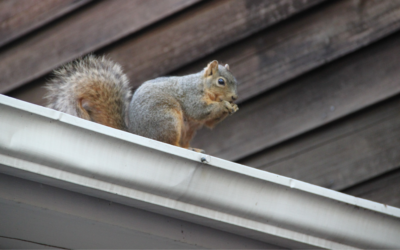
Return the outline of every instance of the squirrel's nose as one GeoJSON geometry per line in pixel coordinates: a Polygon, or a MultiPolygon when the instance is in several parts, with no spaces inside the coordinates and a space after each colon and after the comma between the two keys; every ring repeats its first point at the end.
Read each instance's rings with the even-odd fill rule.
{"type": "Polygon", "coordinates": [[[234,102],[238,97],[237,95],[236,95],[234,95],[231,97],[234,102]]]}

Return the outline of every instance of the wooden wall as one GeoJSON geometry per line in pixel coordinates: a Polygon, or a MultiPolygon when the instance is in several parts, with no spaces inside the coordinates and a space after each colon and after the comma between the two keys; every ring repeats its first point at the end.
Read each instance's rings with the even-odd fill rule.
{"type": "Polygon", "coordinates": [[[362,0],[267,0],[263,1],[245,0],[139,0],[101,1],[44,0],[33,6],[31,1],[3,0],[0,5],[0,93],[44,106],[42,86],[54,68],[88,53],[104,54],[123,65],[134,89],[145,80],[164,75],[180,75],[200,71],[209,61],[216,59],[223,63],[228,63],[239,81],[239,112],[227,119],[212,131],[204,129],[199,132],[193,143],[193,147],[204,148],[209,154],[264,170],[390,205],[400,207],[400,31],[400,1],[362,0]]]}

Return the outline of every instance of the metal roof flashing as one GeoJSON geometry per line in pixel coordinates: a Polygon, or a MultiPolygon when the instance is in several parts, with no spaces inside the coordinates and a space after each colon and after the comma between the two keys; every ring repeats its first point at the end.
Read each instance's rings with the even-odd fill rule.
{"type": "Polygon", "coordinates": [[[94,123],[53,110],[0,95],[0,172],[101,198],[234,233],[284,247],[350,248],[400,248],[400,209],[347,195],[299,181],[252,168],[207,155],[180,148],[94,123]]]}

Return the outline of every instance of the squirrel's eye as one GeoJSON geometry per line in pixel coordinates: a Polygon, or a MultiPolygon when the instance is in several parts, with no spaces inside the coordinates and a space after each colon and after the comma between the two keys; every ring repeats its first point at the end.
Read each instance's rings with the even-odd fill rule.
{"type": "Polygon", "coordinates": [[[218,84],[223,85],[225,85],[225,83],[224,79],[220,78],[219,80],[218,78],[218,84]]]}

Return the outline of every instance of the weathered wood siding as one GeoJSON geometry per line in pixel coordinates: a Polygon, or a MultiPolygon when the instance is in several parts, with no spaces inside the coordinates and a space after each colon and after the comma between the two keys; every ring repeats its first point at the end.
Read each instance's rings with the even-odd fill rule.
{"type": "Polygon", "coordinates": [[[33,103],[44,105],[44,83],[53,69],[86,53],[103,54],[122,64],[134,89],[145,80],[164,75],[181,75],[201,70],[209,61],[216,59],[223,63],[228,63],[241,84],[239,88],[239,112],[227,119],[213,130],[201,130],[193,142],[194,147],[203,148],[210,154],[260,169],[391,205],[400,207],[400,99],[400,1],[362,0],[268,0],[262,1],[240,0],[189,0],[65,1],[47,0],[33,7],[29,1],[0,1],[0,92],[33,103]]]}

